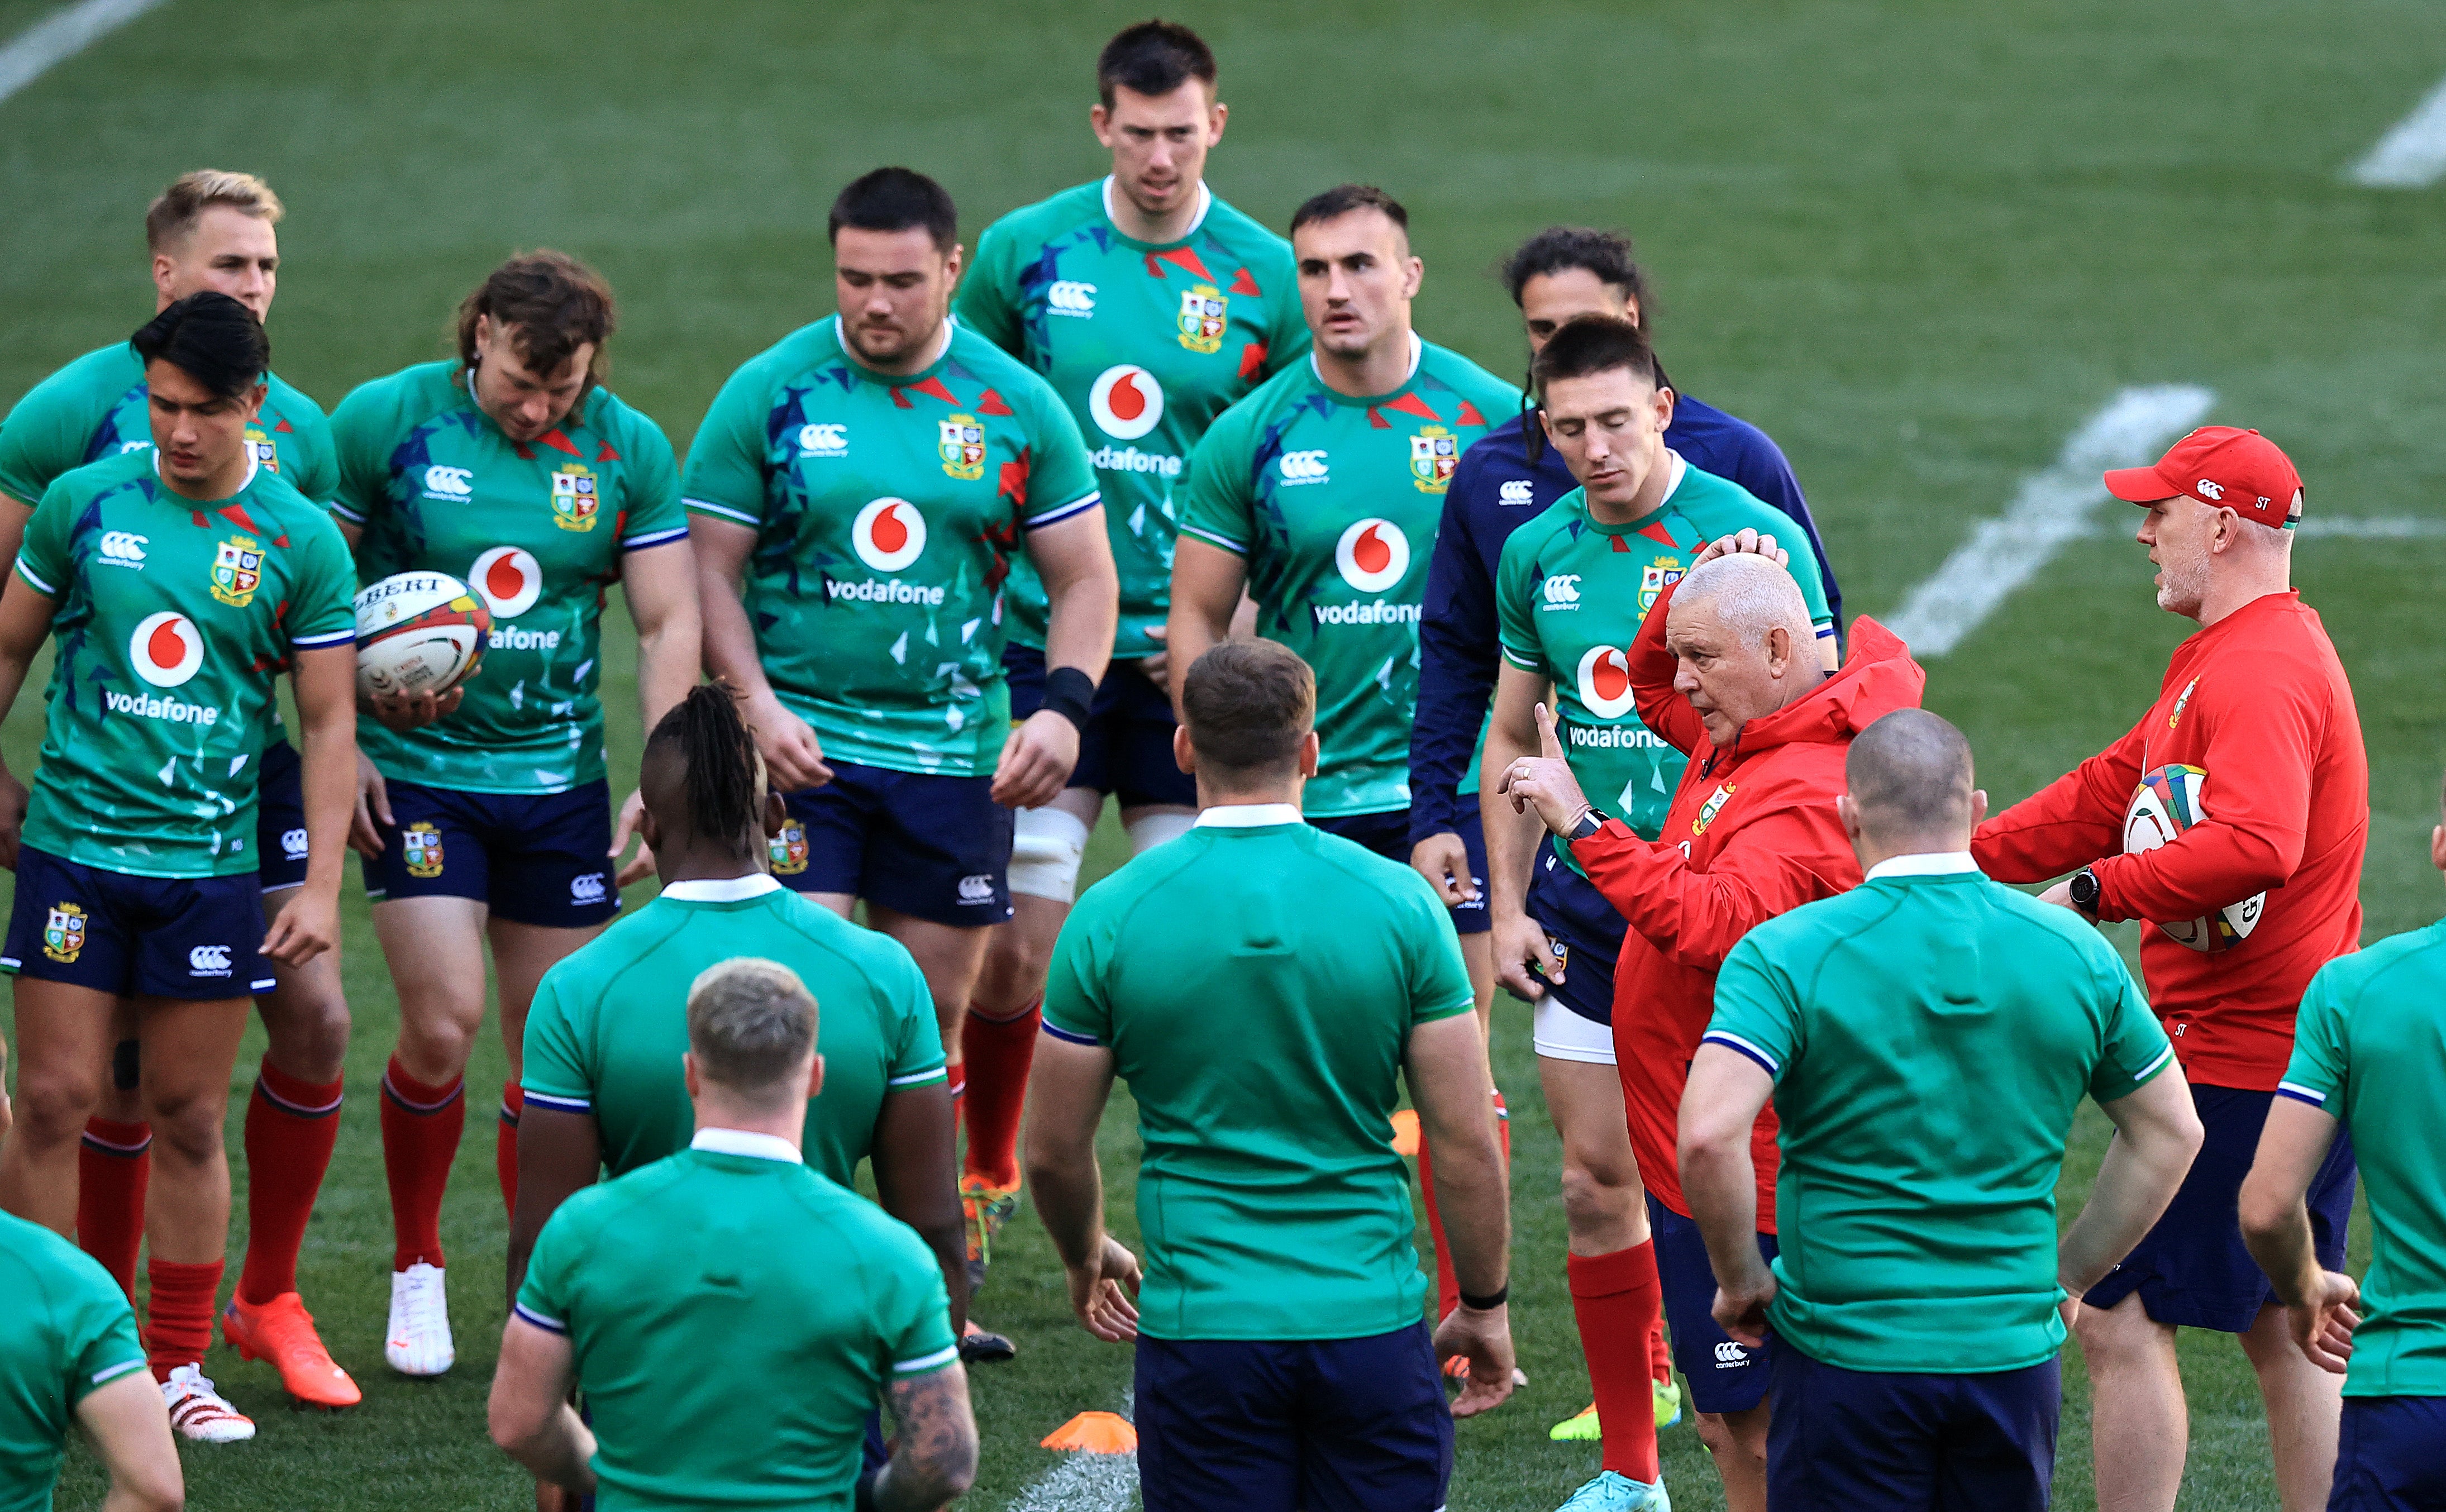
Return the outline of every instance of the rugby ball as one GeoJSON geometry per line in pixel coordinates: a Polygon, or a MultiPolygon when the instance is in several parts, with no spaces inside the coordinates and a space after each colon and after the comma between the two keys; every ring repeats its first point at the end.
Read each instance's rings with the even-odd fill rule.
{"type": "MultiPolygon", "coordinates": [[[[2124,853],[2140,855],[2164,845],[2207,815],[2201,798],[2208,773],[2200,767],[2173,764],[2148,772],[2136,788],[2124,821],[2124,853]]],[[[2194,951],[2214,952],[2234,948],[2249,936],[2265,908],[2264,892],[2197,918],[2174,921],[2152,921],[2171,937],[2194,951]]]]}
{"type": "Polygon", "coordinates": [[[484,602],[459,579],[435,572],[409,572],[391,576],[366,587],[354,597],[358,687],[363,695],[379,696],[421,692],[442,693],[477,673],[492,630],[492,614],[484,602]]]}

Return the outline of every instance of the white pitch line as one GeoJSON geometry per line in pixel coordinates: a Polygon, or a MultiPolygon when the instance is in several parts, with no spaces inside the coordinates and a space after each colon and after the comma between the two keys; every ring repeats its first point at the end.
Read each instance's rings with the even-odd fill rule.
{"type": "Polygon", "coordinates": [[[1922,659],[1947,654],[2044,566],[2063,545],[2084,534],[2098,506],[2109,500],[2099,477],[2105,469],[2152,463],[2162,447],[2196,425],[2215,400],[2211,390],[2192,385],[2126,387],[2070,437],[2053,466],[2027,478],[2004,515],[1980,523],[1932,576],[1914,587],[1885,624],[1922,659]]]}
{"type": "Polygon", "coordinates": [[[2365,157],[2349,168],[2345,177],[2352,182],[2372,188],[2420,189],[2435,183],[2446,171],[2446,81],[2441,81],[2409,114],[2387,132],[2365,157]]]}
{"type": "Polygon", "coordinates": [[[69,58],[102,37],[161,5],[165,0],[82,0],[43,19],[0,47],[0,102],[5,102],[60,62],[69,58]]]}
{"type": "Polygon", "coordinates": [[[2446,520],[2407,517],[2343,518],[2305,515],[2295,527],[2298,534],[2306,537],[2361,539],[2406,539],[2446,537],[2446,520]]]}
{"type": "Polygon", "coordinates": [[[1106,1454],[1076,1451],[1008,1503],[1008,1512],[1120,1512],[1135,1503],[1138,1489],[1137,1454],[1106,1454]]]}

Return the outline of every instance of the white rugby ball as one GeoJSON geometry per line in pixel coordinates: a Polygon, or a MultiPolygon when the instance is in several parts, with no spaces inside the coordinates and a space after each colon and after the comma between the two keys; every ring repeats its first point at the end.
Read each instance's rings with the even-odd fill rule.
{"type": "MultiPolygon", "coordinates": [[[[2124,826],[2124,853],[2139,855],[2165,845],[2207,815],[2201,798],[2208,773],[2201,767],[2171,764],[2148,772],[2136,786],[2127,811],[2124,826]]],[[[2267,895],[2263,892],[2198,918],[2155,922],[2157,927],[2187,948],[2206,953],[2235,948],[2250,936],[2264,910],[2267,895]]]]}
{"type": "Polygon", "coordinates": [[[365,587],[354,598],[359,691],[370,695],[445,691],[476,674],[492,631],[492,615],[486,604],[461,580],[442,573],[418,571],[394,575],[365,587]]]}

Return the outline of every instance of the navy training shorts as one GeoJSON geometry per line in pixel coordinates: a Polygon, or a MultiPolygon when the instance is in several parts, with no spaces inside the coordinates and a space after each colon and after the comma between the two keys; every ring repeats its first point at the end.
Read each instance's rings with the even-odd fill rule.
{"type": "MultiPolygon", "coordinates": [[[[1098,687],[1082,734],[1077,764],[1065,785],[1116,795],[1124,808],[1160,804],[1197,807],[1195,777],[1179,770],[1172,744],[1176,724],[1168,690],[1145,676],[1137,661],[1114,661],[1098,687]]],[[[1013,723],[1026,720],[1041,709],[1046,664],[1044,651],[1013,642],[1006,646],[1004,663],[1013,723]]]]}
{"type": "MultiPolygon", "coordinates": [[[[1310,825],[1361,845],[1382,857],[1407,867],[1413,851],[1407,809],[1357,815],[1309,818],[1310,825]]],[[[1456,829],[1463,842],[1470,870],[1479,895],[1477,900],[1447,909],[1458,935],[1484,934],[1492,929],[1486,888],[1487,862],[1479,801],[1476,794],[1462,794],[1458,806],[1456,829]]]]}
{"type": "Polygon", "coordinates": [[[990,927],[1013,916],[1007,880],[1014,833],[1014,812],[990,799],[991,778],[913,773],[832,761],[833,780],[822,786],[785,794],[788,818],[770,844],[772,870],[778,880],[799,892],[849,895],[917,918],[955,927],[990,927]]]}
{"type": "Polygon", "coordinates": [[[308,835],[302,791],[302,761],[295,747],[282,735],[274,735],[258,757],[257,863],[260,889],[269,892],[303,885],[308,872],[308,835]]]}
{"type": "Polygon", "coordinates": [[[1548,987],[1552,999],[1577,1015],[1598,1024],[1610,1025],[1616,969],[1628,929],[1627,923],[1593,884],[1559,859],[1550,836],[1540,841],[1525,902],[1526,911],[1546,932],[1555,946],[1565,980],[1548,987]]]}
{"type": "MultiPolygon", "coordinates": [[[[2165,1214],[2128,1257],[2082,1297],[2084,1307],[2112,1308],[2136,1292],[2149,1317],[2161,1324],[2241,1333],[2252,1327],[2262,1310],[2275,1301],[2274,1289],[2244,1245],[2238,1223],[2238,1191],[2254,1160],[2273,1092],[2192,1084],[2191,1090],[2205,1135],[2199,1153],[2165,1214]]],[[[2349,1134],[2342,1127],[2308,1191],[2307,1204],[2319,1264],[2323,1269],[2342,1271],[2357,1172],[2349,1134]]]]}
{"type": "Polygon", "coordinates": [[[0,969],[27,978],[65,983],[122,996],[140,995],[199,1001],[242,998],[274,989],[271,963],[257,953],[267,932],[257,874],[185,879],[146,878],[116,873],[21,845],[12,905],[0,969]]]}
{"type": "MultiPolygon", "coordinates": [[[[1675,1365],[1689,1383],[1691,1406],[1695,1411],[1722,1414],[1747,1411],[1765,1400],[1772,1366],[1782,1350],[1771,1334],[1763,1347],[1755,1349],[1733,1340],[1716,1322],[1711,1314],[1718,1288],[1699,1225],[1648,1195],[1646,1200],[1675,1365]]],[[[1772,1263],[1778,1253],[1777,1237],[1763,1232],[1757,1237],[1762,1257],[1772,1263]]]]}
{"type": "Polygon", "coordinates": [[[2327,1512],[2434,1512],[2446,1507],[2446,1396],[2344,1396],[2337,1465],[2327,1512]]]}
{"type": "Polygon", "coordinates": [[[1295,1507],[1307,1512],[1438,1512],[1444,1504],[1454,1459],[1454,1428],[1429,1331],[1423,1322],[1383,1334],[1350,1339],[1302,1341],[1161,1340],[1140,1333],[1135,1360],[1135,1423],[1138,1435],[1138,1472],[1145,1512],[1237,1512],[1295,1507]]]}
{"type": "Polygon", "coordinates": [[[1771,1369],[1774,1406],[1768,1430],[1768,1496],[1777,1512],[2043,1512],[2049,1502],[2060,1409],[2060,1359],[2012,1370],[1956,1374],[1868,1372],[1843,1369],[1810,1358],[1785,1340],[1776,1351],[1771,1369]]]}
{"type": "Polygon", "coordinates": [[[420,897],[459,897],[485,902],[494,917],[538,927],[585,928],[607,923],[621,907],[609,854],[612,820],[606,780],[553,794],[462,793],[387,778],[386,788],[394,822],[383,828],[384,851],[364,862],[366,893],[375,902],[420,897]]]}

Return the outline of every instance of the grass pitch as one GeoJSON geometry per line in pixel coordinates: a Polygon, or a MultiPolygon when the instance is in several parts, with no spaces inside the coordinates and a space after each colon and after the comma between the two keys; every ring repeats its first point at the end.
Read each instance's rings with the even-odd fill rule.
{"type": "MultiPolygon", "coordinates": [[[[2308,479],[2309,513],[2445,525],[2437,265],[2446,198],[2350,188],[2340,175],[2446,68],[2446,12],[2407,0],[2068,3],[1807,0],[1487,9],[1424,0],[1326,8],[1260,2],[1186,12],[1218,48],[1232,124],[1210,169],[1215,190],[1273,225],[1313,189],[1356,177],[1402,198],[1429,269],[1420,328],[1506,374],[1522,366],[1515,317],[1486,271],[1521,236],[1556,219],[1629,228],[1661,292],[1653,322],[1676,381],[1775,434],[1809,489],[1853,613],[1885,614],[2123,385],[2194,382],[2217,390],[2212,419],[2269,431],[2308,479]]],[[[969,240],[994,215],[1105,171],[1085,127],[1094,50],[1135,9],[637,4],[229,4],[158,10],[0,104],[0,176],[13,217],[1,274],[0,401],[146,318],[141,209],[175,173],[206,163],[263,172],[289,202],[282,293],[271,326],[279,370],[330,406],[357,382],[443,352],[453,305],[504,254],[550,244],[600,266],[623,296],[614,386],[684,442],[732,366],[831,305],[823,211],[840,182],[883,161],[933,172],[959,197],[969,240]]],[[[484,1441],[481,1407],[500,1321],[501,1219],[484,1116],[504,1070],[496,1046],[470,1069],[471,1127],[445,1216],[461,1363],[442,1382],[402,1381],[379,1358],[390,1234],[373,1107],[396,1008],[352,881],[347,975],[359,1020],[341,1146],[305,1253],[304,1295],[368,1400],[336,1418],[289,1412],[271,1370],[216,1351],[207,1368],[263,1430],[252,1446],[188,1452],[192,1506],[523,1507],[525,1480],[484,1441]]],[[[1999,803],[2021,796],[2120,732],[2147,703],[2183,624],[2157,612],[2117,505],[1931,672],[1928,702],[1968,730],[1999,803]]],[[[2446,728],[2433,688],[2440,539],[2305,539],[2296,569],[2353,673],[2371,749],[2375,819],[2364,893],[2372,938],[2437,917],[2437,881],[2423,864],[2446,728]]],[[[1545,1427],[1588,1401],[1562,1276],[1556,1146],[1536,1091],[1525,1011],[1498,1008],[1496,1070],[1515,1110],[1515,1322],[1532,1385],[1500,1413],[1460,1427],[1455,1507],[1549,1509],[1596,1468],[1595,1446],[1549,1445],[1545,1427]]],[[[1021,1342],[1019,1362],[975,1375],[986,1458],[971,1507],[1007,1507],[1055,1462],[1035,1441],[1077,1409],[1120,1407],[1130,1361],[1072,1326],[1042,1232],[1024,1215],[1007,1238],[979,1314],[1021,1342]]],[[[2230,1340],[2185,1336],[2193,1438],[2186,1508],[2273,1504],[2254,1385],[2230,1340]]],[[[2086,1385],[2070,1351],[2059,1504],[2090,1507],[2086,1385]]],[[[1665,1435],[1666,1475],[1683,1508],[1720,1505],[1713,1471],[1687,1426],[1665,1435]]],[[[609,659],[614,773],[632,771],[638,734],[618,635],[609,659]]],[[[1107,1123],[1106,1155],[1124,1228],[1134,1139],[1124,1099],[1107,1123]]],[[[2105,1126],[2088,1115],[2066,1177],[2067,1210],[2087,1191],[2105,1126]]],[[[20,772],[40,740],[30,695],[0,735],[20,772]]],[[[38,0],[0,0],[0,36],[47,12],[38,0]]],[[[79,1459],[61,1504],[93,1505],[100,1481],[79,1459]]],[[[260,1041],[241,1055],[232,1141],[260,1041]]],[[[1119,860],[1109,833],[1091,854],[1091,875],[1119,860]]]]}

